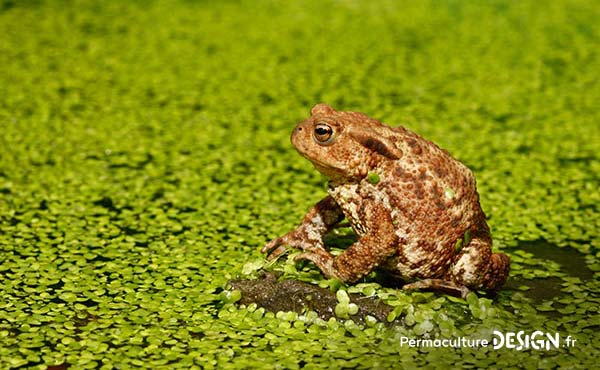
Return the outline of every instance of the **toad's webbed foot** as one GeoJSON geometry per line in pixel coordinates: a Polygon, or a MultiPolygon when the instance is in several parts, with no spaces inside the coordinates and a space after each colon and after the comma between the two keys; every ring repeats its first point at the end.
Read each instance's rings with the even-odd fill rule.
{"type": "Polygon", "coordinates": [[[262,253],[267,253],[267,260],[273,260],[287,252],[287,247],[290,247],[301,250],[305,252],[321,254],[324,252],[327,253],[321,240],[305,240],[302,234],[294,231],[281,237],[275,239],[265,245],[261,250],[262,253]]]}
{"type": "Polygon", "coordinates": [[[438,279],[425,279],[419,281],[403,285],[403,290],[423,289],[439,291],[463,298],[464,300],[470,291],[467,287],[448,280],[438,279]]]}

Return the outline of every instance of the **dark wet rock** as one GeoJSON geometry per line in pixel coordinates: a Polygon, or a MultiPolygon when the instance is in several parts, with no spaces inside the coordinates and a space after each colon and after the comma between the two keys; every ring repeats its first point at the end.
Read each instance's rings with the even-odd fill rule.
{"type": "MultiPolygon", "coordinates": [[[[336,294],[328,289],[304,282],[295,280],[278,280],[278,275],[266,271],[257,279],[248,280],[244,279],[230,280],[229,285],[233,288],[241,291],[242,297],[238,303],[247,305],[254,303],[270,312],[291,311],[301,313],[312,310],[316,312],[320,318],[327,320],[335,315],[334,310],[337,303],[336,294]]],[[[367,315],[375,317],[378,321],[387,323],[387,317],[394,308],[377,299],[359,294],[349,293],[350,301],[359,307],[358,314],[349,316],[356,324],[363,324],[367,315]]],[[[391,324],[399,324],[401,320],[397,319],[391,324]]]]}

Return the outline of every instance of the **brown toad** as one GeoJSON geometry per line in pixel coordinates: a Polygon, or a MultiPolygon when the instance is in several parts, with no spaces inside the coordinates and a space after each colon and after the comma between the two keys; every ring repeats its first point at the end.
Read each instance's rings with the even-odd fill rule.
{"type": "Polygon", "coordinates": [[[326,277],[336,277],[345,282],[354,283],[378,267],[411,283],[403,286],[407,289],[428,288],[447,291],[465,296],[470,289],[494,290],[504,283],[508,274],[510,262],[508,255],[491,252],[491,239],[484,213],[481,208],[473,174],[468,168],[435,144],[402,127],[391,128],[361,113],[337,111],[325,104],[319,104],[311,109],[312,116],[297,125],[291,136],[291,141],[300,154],[312,162],[316,169],[329,178],[329,195],[315,205],[295,230],[266,244],[262,249],[272,259],[284,253],[287,245],[304,251],[296,258],[310,260],[316,264],[326,277]],[[348,219],[359,240],[335,258],[325,249],[322,237],[344,218],[348,219]]]}

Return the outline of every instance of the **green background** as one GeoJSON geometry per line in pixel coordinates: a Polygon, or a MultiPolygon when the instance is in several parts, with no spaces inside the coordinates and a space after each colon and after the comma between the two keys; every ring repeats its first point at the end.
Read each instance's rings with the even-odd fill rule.
{"type": "Polygon", "coordinates": [[[593,368],[600,352],[599,322],[600,220],[599,27],[600,7],[596,1],[281,1],[97,1],[0,1],[0,368],[63,366],[101,368],[247,368],[377,368],[468,366],[593,368]],[[311,315],[275,314],[233,304],[239,293],[225,290],[229,278],[255,275],[259,268],[283,271],[285,276],[340,289],[339,283],[324,281],[314,266],[281,261],[265,267],[259,249],[269,240],[292,229],[311,205],[325,195],[325,180],[290,146],[289,133],[317,102],[326,102],[340,110],[358,110],[392,125],[401,124],[444,147],[474,171],[496,248],[512,256],[512,273],[506,288],[496,297],[462,300],[431,293],[405,293],[369,282],[342,290],[378,296],[394,306],[404,325],[389,328],[382,323],[359,327],[343,320],[324,322],[311,315]],[[575,347],[541,351],[412,348],[400,345],[400,338],[490,338],[491,330],[559,333],[577,338],[575,347]]]}

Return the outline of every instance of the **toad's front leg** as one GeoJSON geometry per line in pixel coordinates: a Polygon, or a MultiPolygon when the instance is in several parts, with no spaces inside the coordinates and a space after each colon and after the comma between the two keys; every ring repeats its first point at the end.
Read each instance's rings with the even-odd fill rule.
{"type": "Polygon", "coordinates": [[[342,220],[344,216],[340,207],[331,196],[327,196],[319,202],[307,213],[298,227],[285,235],[275,239],[266,244],[261,250],[262,253],[268,253],[268,260],[274,259],[286,252],[286,246],[300,249],[304,251],[318,253],[321,251],[327,253],[324,248],[322,238],[331,228],[342,220]]]}
{"type": "Polygon", "coordinates": [[[307,259],[316,264],[326,277],[335,277],[347,283],[354,283],[372,271],[397,252],[397,239],[394,233],[395,229],[389,214],[382,205],[372,204],[361,210],[362,215],[367,231],[359,240],[347,249],[340,256],[335,257],[324,249],[320,249],[303,253],[297,256],[295,260],[307,259]]]}

